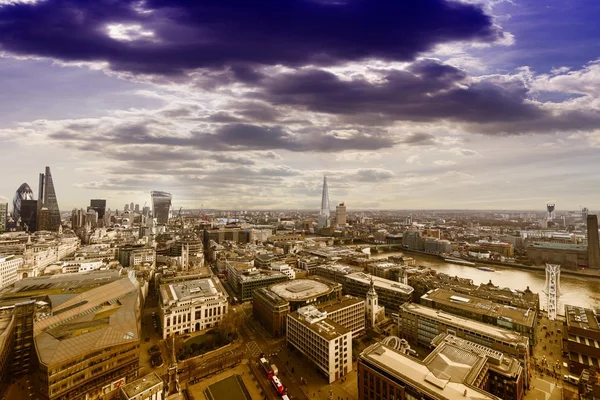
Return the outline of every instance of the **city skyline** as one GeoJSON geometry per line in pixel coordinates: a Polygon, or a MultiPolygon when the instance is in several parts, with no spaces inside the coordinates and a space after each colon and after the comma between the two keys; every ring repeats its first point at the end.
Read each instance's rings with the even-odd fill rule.
{"type": "Polygon", "coordinates": [[[510,1],[454,2],[423,0],[419,6],[384,0],[357,3],[293,0],[282,6],[244,5],[224,0],[210,10],[200,3],[191,8],[182,2],[135,2],[106,6],[111,12],[98,13],[98,2],[17,1],[12,5],[0,0],[0,73],[4,96],[0,100],[0,152],[5,164],[0,183],[0,201],[11,203],[17,188],[25,181],[36,191],[36,176],[48,164],[63,211],[86,206],[90,199],[104,198],[113,210],[131,201],[150,204],[150,190],[173,193],[173,208],[252,209],[319,209],[323,175],[327,175],[331,204],[346,202],[349,211],[363,209],[544,210],[546,203],[556,203],[557,212],[581,208],[600,209],[599,184],[600,111],[597,93],[600,89],[600,34],[594,22],[600,14],[600,4],[578,1],[510,1]],[[180,15],[204,15],[201,26],[180,15]]]}

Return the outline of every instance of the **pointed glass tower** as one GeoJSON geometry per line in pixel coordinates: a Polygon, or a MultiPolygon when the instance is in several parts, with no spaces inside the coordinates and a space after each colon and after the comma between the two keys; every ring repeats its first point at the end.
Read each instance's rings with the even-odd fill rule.
{"type": "Polygon", "coordinates": [[[53,183],[53,179],[51,174],[50,167],[46,166],[44,174],[40,174],[38,204],[38,209],[47,208],[49,214],[46,229],[49,230],[57,230],[61,224],[61,218],[55,190],[53,183]]]}
{"type": "Polygon", "coordinates": [[[324,176],[322,193],[322,197],[321,208],[318,220],[318,228],[325,228],[330,226],[330,205],[328,191],[327,180],[326,176],[324,176]]]}

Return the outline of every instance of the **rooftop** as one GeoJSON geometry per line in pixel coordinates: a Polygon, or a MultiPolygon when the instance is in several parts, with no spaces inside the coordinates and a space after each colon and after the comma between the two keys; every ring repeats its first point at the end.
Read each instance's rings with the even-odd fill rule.
{"type": "Polygon", "coordinates": [[[433,289],[424,294],[421,299],[433,301],[435,303],[447,305],[469,311],[475,314],[481,314],[500,319],[510,323],[514,323],[530,327],[533,327],[535,320],[535,310],[524,309],[496,303],[492,301],[460,293],[445,289],[433,289]]]}
{"type": "Polygon", "coordinates": [[[288,317],[290,317],[307,327],[325,339],[329,341],[352,331],[335,322],[327,318],[327,313],[319,311],[315,306],[307,306],[299,309],[295,312],[289,314],[288,317]]]}
{"type": "Polygon", "coordinates": [[[238,278],[240,282],[244,282],[264,280],[277,279],[277,278],[284,279],[289,279],[288,276],[278,271],[262,271],[257,273],[248,275],[242,275],[238,278]]]}
{"type": "Polygon", "coordinates": [[[384,289],[403,293],[404,294],[411,294],[414,290],[411,286],[407,285],[387,279],[360,272],[346,275],[346,279],[349,279],[360,282],[366,285],[370,285],[371,279],[376,289],[384,289]]]}
{"type": "Polygon", "coordinates": [[[154,372],[153,372],[127,384],[121,387],[121,391],[125,393],[129,398],[136,396],[157,385],[163,384],[162,379],[154,372]]]}
{"type": "Polygon", "coordinates": [[[347,295],[340,300],[332,300],[319,304],[318,307],[321,310],[328,313],[331,313],[344,308],[360,303],[364,303],[365,300],[363,299],[347,295]]]}
{"type": "Polygon", "coordinates": [[[476,399],[481,400],[498,400],[498,398],[463,381],[474,367],[483,362],[483,358],[458,348],[448,347],[446,351],[439,351],[429,356],[428,365],[389,347],[381,343],[375,343],[363,351],[360,355],[361,361],[375,366],[385,371],[392,376],[439,398],[454,400],[476,399]]]}
{"type": "Polygon", "coordinates": [[[544,242],[534,242],[530,247],[537,248],[542,248],[559,250],[582,251],[587,252],[587,246],[568,243],[544,242]]]}
{"type": "Polygon", "coordinates": [[[492,325],[487,324],[469,319],[464,318],[448,313],[418,304],[412,303],[406,303],[401,306],[401,310],[405,310],[413,313],[439,321],[443,321],[447,324],[457,327],[462,327],[472,332],[479,333],[480,335],[513,344],[521,343],[528,346],[529,342],[528,338],[511,331],[492,325]]]}
{"type": "Polygon", "coordinates": [[[324,283],[318,281],[306,279],[297,279],[271,285],[268,289],[283,299],[289,301],[297,301],[310,299],[328,294],[333,290],[331,287],[324,283]]]}
{"type": "Polygon", "coordinates": [[[583,329],[596,330],[596,331],[600,330],[600,326],[596,317],[596,313],[593,310],[571,305],[565,305],[565,314],[567,321],[567,327],[574,327],[583,329]]]}
{"type": "Polygon", "coordinates": [[[194,298],[215,296],[220,294],[220,291],[219,291],[211,278],[206,278],[161,285],[161,290],[165,299],[167,298],[172,301],[182,301],[189,300],[194,298]]]}

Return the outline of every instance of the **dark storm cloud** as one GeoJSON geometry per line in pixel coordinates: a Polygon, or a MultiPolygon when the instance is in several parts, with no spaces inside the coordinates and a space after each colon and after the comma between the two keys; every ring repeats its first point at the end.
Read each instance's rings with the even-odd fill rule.
{"type": "Polygon", "coordinates": [[[399,142],[404,144],[416,146],[427,146],[436,144],[434,135],[426,133],[414,133],[407,136],[399,142]]]}
{"type": "Polygon", "coordinates": [[[492,42],[503,36],[479,6],[444,0],[399,1],[395,0],[350,0],[334,2],[307,0],[266,0],[257,2],[244,0],[146,0],[46,0],[33,3],[17,3],[0,7],[0,49],[13,54],[56,58],[65,61],[107,61],[112,69],[140,73],[171,75],[195,68],[221,69],[228,66],[237,81],[255,83],[263,79],[257,65],[284,65],[329,64],[373,58],[387,60],[411,60],[416,54],[430,49],[437,44],[460,40],[492,42]],[[109,24],[138,25],[141,31],[152,32],[154,36],[144,36],[133,30],[128,33],[132,40],[116,40],[106,35],[109,24]]]}

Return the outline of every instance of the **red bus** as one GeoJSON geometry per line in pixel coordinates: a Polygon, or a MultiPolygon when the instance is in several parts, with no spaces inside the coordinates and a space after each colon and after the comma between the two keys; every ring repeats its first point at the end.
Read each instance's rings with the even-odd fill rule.
{"type": "Polygon", "coordinates": [[[273,376],[271,379],[271,382],[273,386],[279,395],[282,396],[285,394],[285,388],[277,376],[273,376]]]}

